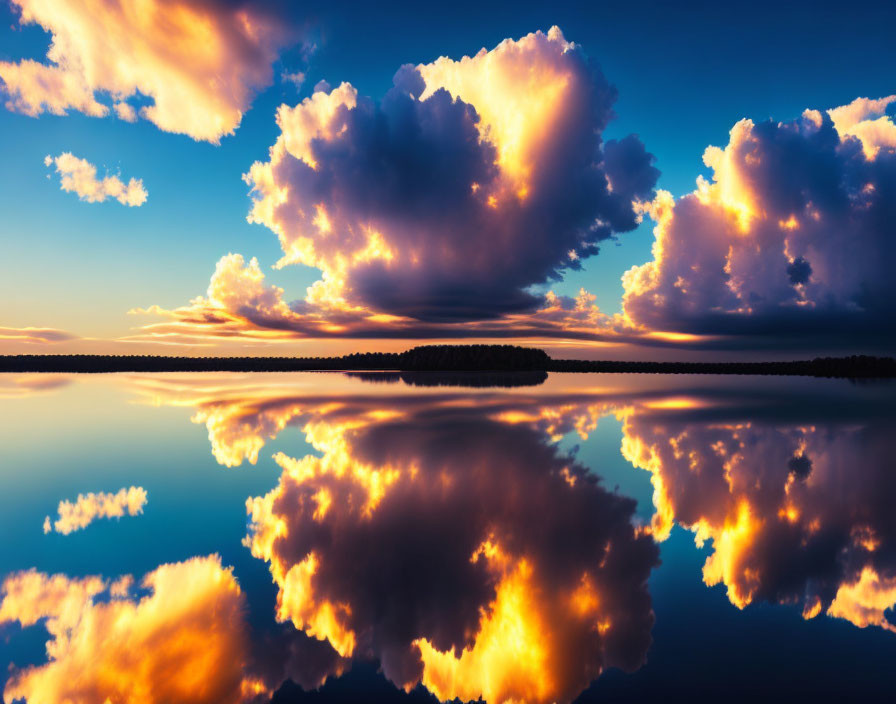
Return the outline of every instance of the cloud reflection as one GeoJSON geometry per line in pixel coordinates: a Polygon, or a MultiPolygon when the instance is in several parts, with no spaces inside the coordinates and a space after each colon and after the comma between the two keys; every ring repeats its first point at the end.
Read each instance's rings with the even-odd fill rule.
{"type": "MultiPolygon", "coordinates": [[[[571,701],[609,666],[635,670],[645,661],[653,618],[646,581],[657,560],[656,546],[677,524],[694,531],[698,543],[711,546],[703,576],[708,585],[723,584],[736,607],[761,602],[796,605],[807,618],[822,614],[894,630],[886,614],[896,601],[896,525],[889,510],[896,487],[886,468],[892,452],[893,390],[879,386],[844,387],[844,382],[774,378],[728,379],[552,375],[540,387],[456,389],[367,383],[349,375],[136,377],[131,381],[151,402],[192,408],[194,422],[206,425],[216,459],[225,466],[257,461],[264,448],[288,427],[300,431],[314,451],[307,456],[273,453],[281,472],[276,489],[247,501],[250,523],[246,545],[268,564],[278,590],[275,616],[327,648],[335,672],[347,669],[349,661],[375,661],[390,681],[408,691],[420,683],[441,699],[504,701],[571,701]],[[652,474],[655,514],[649,526],[638,526],[632,500],[608,492],[561,439],[586,441],[606,415],[623,422],[622,454],[652,474]]],[[[289,678],[302,677],[302,666],[295,662],[289,678]]]]}
{"type": "Polygon", "coordinates": [[[765,418],[760,410],[730,412],[713,419],[691,409],[660,409],[625,417],[622,452],[634,464],[651,472],[655,493],[654,535],[664,540],[675,522],[693,531],[699,547],[711,541],[711,549],[702,573],[707,585],[725,584],[730,601],[739,608],[758,602],[798,605],[807,619],[825,613],[862,627],[873,625],[896,631],[886,612],[896,604],[896,526],[891,507],[896,491],[896,479],[890,470],[894,448],[892,412],[885,416],[833,408],[806,411],[799,417],[765,418]]]}
{"type": "Polygon", "coordinates": [[[283,470],[277,489],[248,501],[251,524],[246,542],[255,556],[268,562],[278,588],[277,617],[330,644],[341,656],[378,660],[387,678],[407,690],[421,682],[442,700],[532,701],[571,701],[607,666],[638,669],[649,645],[653,616],[646,581],[658,555],[652,540],[632,526],[633,501],[607,492],[594,477],[528,427],[503,424],[474,408],[431,405],[418,408],[380,408],[361,413],[346,408],[312,416],[303,429],[320,455],[296,459],[279,452],[274,458],[283,470]]]}
{"type": "Polygon", "coordinates": [[[245,638],[244,597],[229,568],[223,568],[217,554],[161,566],[145,576],[137,589],[130,576],[111,581],[95,576],[77,578],[26,571],[8,576],[3,584],[0,623],[18,622],[24,628],[42,622],[49,635],[46,664],[23,668],[12,668],[3,694],[5,703],[17,700],[45,704],[73,702],[131,702],[138,704],[185,702],[217,704],[242,702],[264,686],[243,674],[248,658],[245,638]]]}
{"type": "Polygon", "coordinates": [[[50,516],[46,516],[43,525],[44,534],[54,531],[64,535],[83,529],[95,520],[101,518],[120,518],[125,515],[135,516],[142,513],[147,500],[147,491],[141,487],[133,486],[121,489],[115,494],[103,492],[79,494],[75,502],[60,501],[58,508],[58,519],[52,523],[50,516]]]}

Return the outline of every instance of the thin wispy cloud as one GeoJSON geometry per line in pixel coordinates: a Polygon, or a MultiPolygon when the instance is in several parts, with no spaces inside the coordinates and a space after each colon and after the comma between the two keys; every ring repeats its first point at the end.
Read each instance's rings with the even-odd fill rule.
{"type": "Polygon", "coordinates": [[[77,339],[77,336],[62,330],[52,328],[30,327],[17,328],[11,327],[0,327],[0,340],[6,340],[18,342],[41,344],[62,342],[77,339]]]}
{"type": "Polygon", "coordinates": [[[292,84],[296,89],[300,89],[306,80],[306,73],[299,71],[294,72],[283,72],[281,75],[281,80],[288,83],[292,84]]]}

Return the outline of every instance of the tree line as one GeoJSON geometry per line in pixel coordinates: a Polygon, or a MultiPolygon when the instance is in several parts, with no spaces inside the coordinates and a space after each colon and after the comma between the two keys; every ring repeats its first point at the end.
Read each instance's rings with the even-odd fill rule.
{"type": "Polygon", "coordinates": [[[451,372],[563,372],[800,375],[825,377],[873,378],[896,377],[896,358],[863,355],[817,358],[811,360],[772,362],[665,362],[553,360],[542,350],[511,345],[424,345],[399,353],[355,353],[339,357],[184,357],[141,355],[0,355],[0,372],[44,372],[73,373],[205,371],[265,372],[340,370],[344,371],[451,372]]]}

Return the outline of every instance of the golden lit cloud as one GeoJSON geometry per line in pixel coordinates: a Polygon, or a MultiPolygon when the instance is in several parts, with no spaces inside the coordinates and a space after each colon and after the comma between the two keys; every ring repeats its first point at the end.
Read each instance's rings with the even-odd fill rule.
{"type": "Polygon", "coordinates": [[[98,118],[110,114],[109,101],[114,102],[114,112],[123,120],[134,121],[138,115],[161,129],[216,143],[236,129],[255,92],[272,81],[272,64],[280,47],[288,41],[288,22],[247,4],[214,5],[198,0],[147,0],[137,3],[122,3],[105,0],[11,0],[20,15],[20,24],[38,24],[52,36],[46,64],[30,60],[0,62],[0,81],[7,94],[7,108],[33,116],[46,112],[62,115],[73,109],[98,118]]]}
{"type": "MultiPolygon", "coordinates": [[[[229,254],[219,259],[205,295],[196,297],[186,306],[170,310],[155,306],[133,309],[130,314],[160,316],[165,320],[140,326],[136,333],[124,339],[139,342],[169,342],[173,344],[209,344],[236,339],[272,342],[309,338],[480,338],[561,338],[604,341],[621,344],[634,341],[655,341],[631,329],[621,317],[604,314],[595,303],[596,297],[582,288],[576,297],[560,296],[549,290],[535,310],[525,313],[512,313],[493,320],[464,322],[462,326],[450,321],[421,322],[410,317],[377,313],[361,306],[331,305],[322,299],[313,306],[302,302],[287,304],[283,299],[283,289],[266,283],[263,271],[255,258],[247,261],[240,254],[229,254]]],[[[315,298],[325,290],[312,287],[315,298]]],[[[690,336],[690,341],[700,341],[700,336],[690,336]]]]}
{"type": "Polygon", "coordinates": [[[857,98],[852,103],[827,111],[841,137],[852,136],[857,138],[861,141],[866,157],[873,161],[881,148],[896,149],[896,125],[891,118],[885,115],[885,111],[890,104],[896,102],[896,94],[879,99],[873,100],[865,98],[857,98]]]}
{"type": "Polygon", "coordinates": [[[42,622],[49,635],[46,664],[12,669],[4,690],[4,701],[22,700],[36,704],[64,704],[68,702],[130,702],[140,704],[179,702],[237,703],[247,700],[259,683],[243,674],[248,655],[244,619],[245,600],[230,570],[222,566],[219,557],[214,555],[161,566],[145,576],[137,593],[129,576],[111,582],[99,577],[70,578],[63,575],[51,576],[31,570],[10,575],[3,583],[0,622],[19,622],[24,628],[42,622]]]}
{"type": "Polygon", "coordinates": [[[296,106],[281,105],[277,111],[278,136],[265,161],[254,162],[245,175],[252,201],[248,221],[265,226],[278,237],[283,254],[275,266],[306,265],[322,272],[301,299],[286,303],[277,287],[266,287],[267,307],[256,306],[252,293],[262,282],[256,265],[233,253],[221,259],[208,294],[177,310],[147,309],[173,320],[144,330],[147,336],[204,331],[211,335],[342,336],[368,337],[503,336],[515,334],[594,338],[594,320],[604,318],[588,296],[580,303],[536,290],[598,251],[599,243],[637,226],[640,216],[633,203],[651,199],[658,172],[637,136],[604,141],[601,134],[611,117],[616,93],[593,62],[555,26],[455,61],[444,56],[431,64],[399,67],[390,90],[378,101],[361,95],[350,83],[321,84],[296,106]],[[235,275],[223,277],[222,267],[235,275]]]}
{"type": "Polygon", "coordinates": [[[575,51],[575,44],[566,41],[560,29],[554,26],[545,34],[540,32],[527,35],[518,41],[506,40],[490,51],[483,49],[472,57],[465,57],[458,61],[443,56],[430,64],[417,67],[427,86],[420,98],[425,99],[440,89],[445,89],[454,97],[474,106],[480,119],[477,125],[481,138],[495,146],[498,165],[504,182],[490,193],[499,204],[504,197],[515,197],[523,201],[528,197],[534,175],[548,158],[545,152],[559,123],[563,122],[565,105],[570,99],[568,93],[578,93],[581,89],[576,85],[581,79],[569,64],[565,54],[575,51]]]}
{"type": "Polygon", "coordinates": [[[52,524],[50,516],[46,517],[43,526],[44,533],[55,532],[66,535],[84,528],[98,518],[120,518],[126,515],[135,516],[143,513],[143,508],[147,501],[147,491],[141,487],[132,486],[128,489],[123,488],[114,494],[102,492],[96,493],[79,494],[75,502],[60,501],[58,508],[58,517],[52,524]]]}
{"type": "Polygon", "coordinates": [[[627,321],[637,327],[663,333],[708,334],[799,336],[853,333],[866,337],[886,337],[893,278],[890,274],[890,205],[895,197],[892,154],[896,146],[896,123],[883,112],[896,96],[875,100],[861,99],[826,112],[806,110],[800,118],[787,122],[741,120],[732,127],[726,147],[708,146],[702,160],[713,171],[712,179],[697,178],[697,190],[677,200],[664,191],[651,203],[640,207],[656,221],[653,260],[625,272],[623,307],[627,321]]]}
{"type": "Polygon", "coordinates": [[[832,616],[845,619],[862,628],[872,625],[896,632],[896,625],[887,619],[885,613],[896,607],[896,575],[884,579],[871,567],[865,566],[857,581],[851,584],[844,584],[838,590],[826,613],[832,616]]]}
{"type": "Polygon", "coordinates": [[[266,162],[255,162],[245,177],[254,197],[249,221],[265,225],[278,235],[284,255],[277,265],[303,264],[321,269],[323,277],[309,289],[304,303],[323,312],[380,314],[430,321],[445,317],[473,320],[533,308],[536,301],[518,289],[547,280],[550,274],[596,251],[595,242],[636,226],[631,200],[650,194],[656,173],[636,138],[601,145],[598,135],[610,118],[614,91],[556,26],[547,33],[537,32],[457,61],[442,57],[431,65],[403,66],[395,75],[393,88],[379,104],[361,97],[348,82],[331,89],[326,84],[295,107],[281,106],[276,116],[281,133],[266,162]],[[587,202],[561,202],[560,185],[572,181],[591,194],[587,202]],[[462,297],[464,287],[490,291],[491,296],[476,295],[479,307],[491,302],[501,310],[475,310],[462,297]],[[365,124],[378,118],[386,131],[380,142],[372,141],[365,124]],[[606,183],[624,171],[629,188],[610,192],[606,183]],[[541,258],[514,252],[520,248],[542,247],[541,258]],[[531,231],[536,218],[552,231],[531,231]],[[473,242],[466,231],[487,232],[473,242]],[[410,150],[417,156],[410,162],[402,156],[410,150]],[[602,162],[593,153],[605,149],[602,162]]]}
{"type": "Polygon", "coordinates": [[[117,175],[107,175],[98,180],[96,167],[84,159],[78,158],[67,151],[55,157],[47,156],[44,161],[46,166],[55,166],[55,170],[61,177],[60,183],[62,190],[76,193],[80,199],[90,202],[102,202],[109,198],[114,198],[124,205],[131,206],[140,206],[146,201],[148,194],[141,179],[131,178],[126,184],[117,175]]]}

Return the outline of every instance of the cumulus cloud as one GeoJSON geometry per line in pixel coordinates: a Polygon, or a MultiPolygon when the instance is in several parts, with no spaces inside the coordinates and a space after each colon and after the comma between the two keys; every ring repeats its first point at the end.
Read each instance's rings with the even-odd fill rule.
{"type": "Polygon", "coordinates": [[[714,172],[711,180],[699,178],[697,190],[677,200],[665,192],[643,208],[657,221],[652,261],[629,270],[624,277],[624,312],[633,325],[668,331],[748,335],[821,335],[836,329],[836,335],[892,336],[890,301],[896,293],[891,272],[896,258],[892,233],[896,217],[896,124],[884,112],[896,96],[875,100],[862,99],[827,112],[808,110],[798,119],[786,122],[740,120],[732,129],[726,148],[708,147],[703,161],[714,172]]]}
{"type": "Polygon", "coordinates": [[[874,408],[839,397],[831,406],[801,403],[789,410],[786,395],[738,408],[714,411],[711,417],[686,404],[649,407],[626,414],[622,452],[633,464],[651,471],[656,509],[652,531],[659,540],[666,537],[675,522],[693,531],[698,546],[711,541],[710,553],[702,572],[707,585],[724,584],[731,602],[740,608],[759,602],[797,605],[807,619],[823,613],[848,620],[859,627],[876,626],[896,632],[888,612],[896,606],[896,526],[891,508],[896,486],[890,467],[894,449],[891,400],[874,408]]]}
{"type": "Polygon", "coordinates": [[[331,90],[320,90],[294,107],[281,106],[276,117],[281,133],[266,162],[256,162],[246,176],[254,199],[249,221],[266,225],[278,235],[284,254],[278,266],[299,263],[320,268],[324,275],[309,291],[305,304],[342,309],[356,307],[423,320],[465,320],[486,318],[534,308],[537,301],[526,288],[550,279],[582,258],[595,252],[600,241],[635,226],[637,216],[631,201],[649,197],[657,175],[650,156],[635,137],[603,144],[600,133],[611,117],[615,91],[582,52],[555,28],[546,34],[538,32],[456,61],[444,57],[429,65],[404,66],[395,74],[393,87],[379,103],[362,97],[346,82],[331,90]]]}
{"type": "Polygon", "coordinates": [[[46,517],[43,526],[44,533],[55,532],[66,535],[84,528],[98,518],[120,518],[126,515],[135,516],[143,513],[143,508],[147,501],[147,491],[141,487],[133,486],[121,489],[115,494],[102,492],[96,493],[79,494],[75,502],[64,500],[59,503],[57,520],[51,523],[50,515],[46,517]]]}
{"type": "Polygon", "coordinates": [[[13,574],[3,581],[0,623],[17,622],[26,628],[41,622],[48,632],[47,663],[23,668],[12,667],[4,691],[4,701],[22,700],[42,704],[61,704],[74,701],[93,702],[125,701],[146,704],[181,701],[217,703],[245,701],[260,683],[245,677],[244,670],[248,658],[244,618],[245,600],[229,568],[223,568],[217,554],[160,566],[143,578],[137,591],[130,576],[111,581],[98,577],[70,578],[64,575],[48,575],[33,570],[13,574]]]}
{"type": "Polygon", "coordinates": [[[851,136],[858,138],[868,159],[874,160],[881,148],[896,148],[896,125],[891,118],[885,115],[888,106],[896,102],[896,94],[878,99],[858,98],[848,105],[829,110],[828,113],[840,137],[851,136]]]}
{"type": "Polygon", "coordinates": [[[132,122],[140,116],[164,130],[216,143],[237,128],[256,91],[272,82],[272,64],[279,50],[294,34],[285,18],[276,16],[257,3],[234,2],[216,3],[203,0],[151,0],[134,5],[106,0],[11,0],[20,13],[19,23],[39,25],[53,37],[44,63],[28,59],[17,62],[0,61],[0,81],[7,95],[7,108],[33,116],[46,112],[62,115],[73,109],[98,118],[110,114],[109,101],[120,118],[132,122]]]}
{"type": "Polygon", "coordinates": [[[547,33],[537,32],[457,61],[444,57],[430,64],[400,67],[391,88],[379,102],[360,95],[351,84],[318,84],[314,93],[296,106],[281,105],[276,114],[280,133],[266,160],[254,163],[245,176],[253,199],[248,221],[266,226],[278,236],[283,254],[276,266],[305,265],[321,269],[321,278],[310,287],[302,301],[282,302],[280,289],[258,290],[262,282],[256,264],[232,253],[220,261],[207,296],[176,312],[178,322],[212,319],[227,326],[207,326],[220,332],[280,330],[296,335],[354,334],[373,337],[395,329],[398,335],[465,334],[468,323],[505,329],[534,317],[530,328],[559,329],[534,314],[549,303],[533,287],[544,286],[598,251],[599,242],[634,228],[641,217],[633,202],[652,199],[658,172],[637,136],[605,141],[601,134],[611,118],[616,93],[593,62],[555,26],[547,33]]]}
{"type": "Polygon", "coordinates": [[[277,488],[247,502],[251,523],[246,542],[256,557],[266,560],[279,590],[276,617],[329,644],[341,657],[377,660],[387,678],[407,690],[421,682],[440,699],[548,702],[572,700],[608,666],[632,671],[642,665],[649,643],[653,617],[646,582],[658,555],[652,540],[632,524],[634,502],[607,491],[582,467],[555,449],[536,428],[502,422],[478,408],[411,400],[408,405],[372,397],[364,404],[307,406],[303,432],[319,454],[296,459],[279,452],[274,458],[283,470],[277,488]]]}
{"type": "Polygon", "coordinates": [[[141,179],[131,178],[126,184],[116,175],[106,175],[101,179],[97,179],[97,168],[85,159],[79,158],[67,151],[55,157],[49,155],[45,157],[44,162],[47,167],[54,166],[56,171],[61,177],[60,183],[62,190],[76,193],[80,199],[90,202],[103,202],[108,198],[114,198],[124,205],[138,207],[146,201],[148,194],[141,179]]]}

